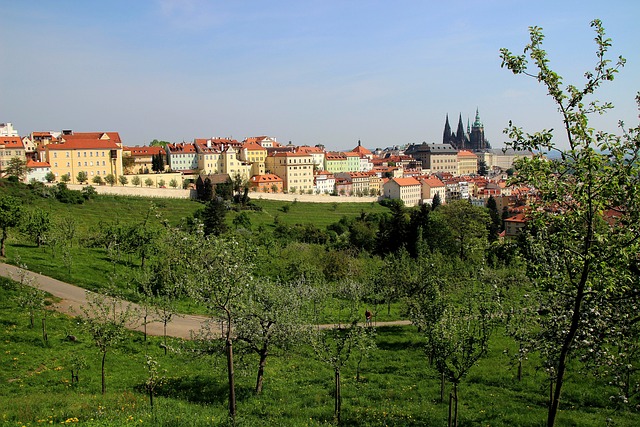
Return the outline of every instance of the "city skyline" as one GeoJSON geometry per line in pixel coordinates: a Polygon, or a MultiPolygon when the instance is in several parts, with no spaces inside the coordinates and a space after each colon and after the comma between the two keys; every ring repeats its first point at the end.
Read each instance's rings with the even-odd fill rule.
{"type": "Polygon", "coordinates": [[[546,128],[561,129],[562,122],[550,98],[536,81],[500,68],[499,48],[505,47],[519,54],[528,40],[528,26],[542,26],[552,67],[565,77],[565,83],[580,85],[583,73],[596,65],[594,34],[588,22],[600,18],[613,44],[609,58],[626,57],[627,63],[613,82],[605,84],[595,99],[613,102],[616,108],[603,117],[595,117],[591,126],[614,132],[619,119],[634,126],[639,118],[634,98],[640,87],[640,70],[636,44],[640,34],[634,19],[640,12],[637,2],[538,2],[534,4],[508,0],[456,2],[445,5],[428,2],[293,2],[287,1],[234,3],[196,0],[93,3],[65,0],[56,2],[4,2],[1,51],[6,64],[0,70],[1,122],[12,122],[22,136],[36,130],[118,131],[126,145],[145,145],[155,138],[174,142],[213,137],[229,137],[240,140],[250,136],[267,135],[297,145],[323,144],[329,150],[352,149],[359,141],[370,149],[421,142],[441,143],[446,115],[454,127],[461,113],[464,122],[473,121],[477,108],[488,140],[494,148],[502,148],[509,119],[530,133],[546,128]]]}

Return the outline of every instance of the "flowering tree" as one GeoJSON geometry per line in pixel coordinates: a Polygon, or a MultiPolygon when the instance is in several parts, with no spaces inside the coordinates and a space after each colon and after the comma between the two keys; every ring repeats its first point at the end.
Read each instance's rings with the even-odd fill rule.
{"type": "Polygon", "coordinates": [[[563,384],[569,361],[579,355],[599,363],[611,356],[617,340],[630,336],[629,328],[638,322],[637,316],[627,317],[640,291],[637,276],[640,247],[640,128],[627,128],[620,122],[620,135],[596,130],[588,126],[591,114],[603,114],[614,106],[589,99],[602,84],[613,79],[625,62],[621,56],[613,65],[606,56],[611,44],[600,21],[595,19],[591,24],[596,34],[597,59],[594,70],[584,73],[585,81],[582,86],[564,85],[562,77],[550,68],[546,51],[542,47],[544,36],[540,27],[530,27],[530,43],[525,46],[524,55],[515,55],[506,49],[501,49],[502,65],[516,74],[532,77],[542,84],[557,106],[564,124],[563,132],[568,144],[566,150],[560,147],[551,129],[529,134],[510,123],[505,131],[512,141],[509,146],[518,150],[529,150],[540,153],[531,159],[522,159],[517,163],[514,181],[527,184],[537,189],[539,196],[530,206],[528,227],[521,246],[534,285],[529,294],[536,324],[531,342],[541,355],[552,383],[547,422],[548,427],[555,424],[563,384]],[[536,71],[529,71],[527,57],[533,61],[536,71]],[[543,153],[554,153],[556,160],[548,160],[543,153]]]}

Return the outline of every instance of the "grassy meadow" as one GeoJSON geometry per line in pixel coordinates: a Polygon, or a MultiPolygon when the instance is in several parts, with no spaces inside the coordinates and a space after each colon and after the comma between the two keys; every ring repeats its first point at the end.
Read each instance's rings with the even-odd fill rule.
{"type": "MultiPolygon", "coordinates": [[[[150,426],[231,426],[228,416],[226,360],[221,350],[196,356],[191,342],[169,339],[170,353],[165,356],[161,337],[150,337],[146,342],[141,333],[128,332],[126,340],[106,355],[106,395],[100,394],[100,353],[78,320],[49,310],[36,313],[35,327],[29,327],[29,316],[19,298],[25,293],[16,283],[0,277],[0,425],[29,426],[52,424],[99,426],[145,425],[150,426]],[[148,356],[157,361],[162,383],[157,389],[153,408],[144,389],[149,375],[145,362],[148,356]],[[82,361],[77,383],[71,382],[71,367],[82,361]],[[45,314],[49,340],[44,342],[40,325],[45,314]]],[[[124,297],[136,301],[130,272],[141,264],[136,256],[115,261],[105,248],[85,245],[103,225],[116,223],[127,224],[142,222],[153,204],[156,214],[173,226],[184,221],[203,205],[195,201],[114,196],[98,196],[81,204],[66,204],[11,187],[3,187],[0,181],[0,193],[13,193],[22,198],[26,210],[35,205],[57,218],[71,218],[77,226],[77,237],[65,256],[49,244],[38,248],[26,235],[11,229],[6,262],[26,264],[31,270],[97,291],[115,285],[124,297]]],[[[426,357],[424,335],[412,326],[376,327],[376,348],[358,365],[359,354],[356,350],[342,372],[342,426],[441,426],[447,424],[449,383],[446,387],[444,401],[440,400],[440,377],[426,357]]],[[[236,345],[237,426],[328,426],[337,424],[333,417],[334,380],[332,368],[318,360],[310,346],[303,345],[287,350],[273,350],[267,362],[263,394],[254,394],[258,357],[236,345]]],[[[522,380],[518,380],[512,357],[518,346],[499,329],[491,337],[488,355],[474,366],[460,384],[459,426],[544,426],[547,412],[548,380],[533,354],[525,361],[522,380]]],[[[640,426],[640,414],[610,399],[616,390],[580,364],[569,369],[557,426],[640,426]]],[[[311,203],[256,200],[261,210],[246,211],[251,223],[249,232],[240,231],[250,239],[281,224],[290,225],[312,223],[321,229],[343,218],[389,211],[376,203],[311,203]]],[[[275,262],[268,268],[277,269],[308,264],[321,269],[327,248],[293,242],[280,246],[271,242],[267,246],[266,257],[293,259],[292,265],[275,262]]],[[[386,306],[371,306],[378,322],[400,319],[404,315],[402,303],[394,302],[388,315],[386,306]]],[[[182,300],[177,311],[199,313],[204,308],[188,300],[182,300]]],[[[231,230],[236,211],[230,210],[226,219],[231,230]]],[[[330,303],[326,321],[334,321],[330,303]]],[[[334,249],[336,263],[344,253],[334,249]]],[[[360,265],[356,256],[351,267],[360,265]]]]}
{"type": "MultiPolygon", "coordinates": [[[[190,345],[180,340],[170,340],[171,352],[165,357],[157,336],[145,341],[140,333],[130,332],[125,342],[106,355],[107,393],[100,394],[100,356],[91,339],[74,319],[57,313],[47,312],[48,342],[43,342],[40,326],[41,313],[36,314],[36,326],[31,330],[28,315],[16,300],[21,291],[17,285],[2,278],[0,289],[0,332],[3,338],[0,368],[0,424],[11,426],[33,426],[51,424],[74,424],[92,426],[146,425],[151,426],[230,426],[227,414],[226,365],[222,353],[196,357],[189,351],[190,345]],[[153,409],[143,388],[148,375],[145,363],[147,355],[157,360],[164,382],[157,390],[153,409]],[[76,359],[84,360],[87,367],[79,370],[79,383],[71,384],[70,368],[76,359]],[[76,342],[65,339],[71,334],[77,337],[76,342]]],[[[429,365],[423,349],[422,336],[412,327],[382,327],[377,330],[377,348],[361,364],[360,378],[356,379],[356,353],[343,370],[343,411],[341,426],[441,426],[446,424],[448,404],[440,402],[440,382],[437,373],[429,365]]],[[[264,392],[260,395],[254,395],[256,357],[237,353],[236,376],[238,403],[237,426],[333,426],[333,376],[330,368],[314,359],[310,348],[300,347],[293,351],[273,353],[267,365],[264,392]]],[[[518,381],[507,353],[516,349],[511,341],[497,334],[491,343],[489,357],[478,364],[460,386],[460,426],[543,426],[546,415],[546,392],[544,374],[535,370],[532,363],[526,362],[522,381],[518,381]]],[[[636,426],[640,420],[638,414],[614,407],[608,397],[611,391],[585,374],[572,376],[568,381],[558,426],[636,426]]]]}

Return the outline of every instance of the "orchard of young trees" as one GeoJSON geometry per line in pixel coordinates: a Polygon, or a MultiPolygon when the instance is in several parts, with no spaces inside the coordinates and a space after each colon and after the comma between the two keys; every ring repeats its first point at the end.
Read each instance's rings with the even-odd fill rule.
{"type": "MultiPolygon", "coordinates": [[[[151,306],[167,328],[180,306],[193,305],[214,319],[187,348],[194,354],[224,353],[229,415],[233,420],[243,411],[237,400],[235,370],[237,354],[255,354],[255,394],[269,386],[268,358],[302,350],[330,368],[335,421],[340,423],[343,405],[342,388],[345,365],[356,363],[359,375],[362,361],[376,351],[376,329],[363,318],[365,309],[372,314],[373,324],[380,319],[409,319],[421,335],[424,352],[424,369],[436,371],[441,385],[440,400],[449,402],[448,426],[457,426],[464,407],[465,380],[490,352],[490,343],[498,336],[517,347],[518,379],[528,354],[546,376],[538,390],[547,404],[546,426],[556,426],[566,383],[571,374],[592,375],[608,387],[614,407],[631,411],[639,405],[638,297],[640,293],[640,131],[621,124],[620,136],[589,128],[590,114],[606,112],[612,105],[591,99],[598,87],[612,80],[625,63],[622,57],[612,64],[606,56],[611,44],[598,20],[592,22],[597,49],[596,64],[581,86],[567,85],[552,69],[543,47],[543,30],[533,26],[523,56],[501,49],[502,66],[516,74],[531,77],[541,83],[558,107],[565,126],[566,150],[550,130],[528,133],[511,123],[506,131],[515,150],[532,150],[538,155],[517,162],[512,180],[535,188],[539,194],[529,205],[527,225],[517,240],[499,240],[502,224],[493,199],[481,208],[461,200],[407,209],[398,201],[384,200],[387,211],[343,218],[325,228],[309,223],[289,225],[274,217],[272,224],[252,231],[248,212],[228,227],[227,211],[251,206],[241,195],[241,182],[231,182],[214,189],[210,182],[200,189],[204,207],[173,226],[152,206],[140,221],[102,223],[83,244],[100,252],[113,266],[115,288],[127,296],[134,295],[147,309],[141,319],[147,323],[151,306]],[[224,194],[237,195],[235,206],[224,194]],[[551,161],[545,153],[557,152],[551,161]]],[[[23,216],[26,207],[17,196],[0,196],[0,224],[2,257],[8,236],[19,231],[25,217],[31,222],[21,230],[28,230],[39,247],[64,240],[73,245],[72,230],[56,238],[52,219],[37,210],[23,216]]],[[[102,393],[108,353],[119,344],[129,311],[116,309],[111,297],[93,298],[85,313],[93,311],[98,320],[86,322],[101,356],[102,393]]],[[[158,373],[150,368],[151,400],[158,373]]],[[[280,212],[286,214],[297,207],[289,205],[280,212]]],[[[171,350],[165,338],[165,355],[171,350]]]]}

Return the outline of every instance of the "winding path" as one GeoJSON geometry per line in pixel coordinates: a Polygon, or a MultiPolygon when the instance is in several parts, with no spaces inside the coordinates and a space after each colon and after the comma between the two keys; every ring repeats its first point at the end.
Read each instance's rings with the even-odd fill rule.
{"type": "MultiPolygon", "coordinates": [[[[76,317],[82,313],[81,306],[88,304],[87,295],[90,291],[84,289],[32,271],[28,271],[29,277],[33,279],[31,284],[61,300],[51,306],[55,310],[76,317]]],[[[210,318],[205,316],[181,314],[175,314],[167,325],[167,335],[172,337],[190,339],[193,334],[197,333],[210,318]]],[[[0,262],[0,275],[15,280],[19,280],[20,268],[0,262]]],[[[163,323],[155,321],[147,324],[147,335],[163,336],[163,323]]],[[[403,320],[388,322],[377,322],[375,326],[398,326],[411,325],[410,321],[403,320]]],[[[143,326],[133,323],[129,328],[143,332],[143,326]]],[[[139,308],[138,304],[127,302],[133,309],[139,308]]],[[[336,325],[320,325],[322,329],[338,326],[336,325]]]]}

